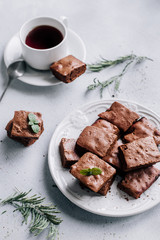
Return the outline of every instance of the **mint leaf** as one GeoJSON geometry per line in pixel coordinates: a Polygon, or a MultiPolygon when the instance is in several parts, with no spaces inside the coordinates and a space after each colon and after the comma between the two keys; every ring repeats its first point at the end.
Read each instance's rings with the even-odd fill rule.
{"type": "Polygon", "coordinates": [[[89,169],[84,169],[80,170],[80,174],[81,174],[85,176],[96,175],[98,175],[102,173],[102,170],[99,168],[91,168],[93,169],[87,168],[89,169]]]}
{"type": "Polygon", "coordinates": [[[80,174],[87,176],[91,175],[90,172],[90,170],[88,169],[82,169],[81,171],[80,169],[80,174]]]}
{"type": "Polygon", "coordinates": [[[39,125],[34,124],[32,125],[31,126],[31,127],[34,133],[38,133],[40,130],[40,129],[39,125]]]}
{"type": "Polygon", "coordinates": [[[94,175],[98,175],[102,173],[102,170],[99,168],[92,168],[92,174],[94,175]]]}
{"type": "Polygon", "coordinates": [[[37,120],[33,123],[35,124],[39,124],[39,121],[37,120]]]}
{"type": "Polygon", "coordinates": [[[30,114],[29,112],[28,117],[31,123],[32,122],[34,123],[37,122],[37,119],[35,114],[31,113],[30,114]]]}
{"type": "Polygon", "coordinates": [[[30,125],[32,130],[33,130],[34,133],[38,133],[40,131],[39,122],[37,119],[37,116],[35,114],[31,113],[28,114],[28,118],[29,120],[28,125],[30,125]]]}

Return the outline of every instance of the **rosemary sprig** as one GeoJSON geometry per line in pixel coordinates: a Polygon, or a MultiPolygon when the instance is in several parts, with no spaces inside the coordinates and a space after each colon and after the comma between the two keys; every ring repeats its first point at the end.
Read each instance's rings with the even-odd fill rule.
{"type": "Polygon", "coordinates": [[[123,76],[127,71],[128,68],[132,63],[139,64],[143,61],[146,60],[154,61],[153,60],[147,57],[143,56],[137,56],[133,54],[123,57],[121,57],[116,60],[112,61],[104,59],[98,63],[97,64],[89,65],[88,66],[89,70],[94,72],[98,72],[102,70],[103,68],[120,64],[120,63],[127,62],[120,74],[114,76],[106,80],[101,82],[96,78],[94,78],[93,83],[87,87],[87,90],[93,90],[98,87],[100,87],[100,97],[102,98],[104,88],[108,87],[110,85],[114,82],[115,83],[114,88],[114,94],[119,90],[120,82],[123,76]]]}
{"type": "Polygon", "coordinates": [[[6,199],[1,202],[3,205],[10,204],[15,207],[15,208],[14,212],[19,211],[22,215],[24,219],[23,219],[22,223],[27,223],[29,216],[31,217],[31,221],[29,227],[30,232],[34,234],[36,236],[38,235],[47,228],[49,229],[48,236],[46,237],[50,239],[50,240],[54,240],[56,236],[58,229],[57,231],[56,225],[58,225],[62,222],[61,218],[58,218],[55,214],[59,213],[61,212],[57,211],[55,206],[51,205],[43,205],[42,202],[43,202],[45,198],[41,198],[41,197],[36,195],[36,194],[30,197],[26,196],[32,191],[30,190],[27,192],[17,192],[12,196],[6,199]]]}
{"type": "Polygon", "coordinates": [[[91,64],[87,64],[87,69],[92,72],[98,72],[104,69],[105,68],[113,66],[124,63],[124,62],[128,61],[132,61],[136,60],[137,63],[139,63],[145,60],[149,60],[153,61],[153,60],[147,57],[143,56],[141,56],[139,57],[134,54],[130,54],[130,55],[120,57],[115,60],[108,60],[104,58],[101,58],[101,60],[95,63],[91,64]]]}

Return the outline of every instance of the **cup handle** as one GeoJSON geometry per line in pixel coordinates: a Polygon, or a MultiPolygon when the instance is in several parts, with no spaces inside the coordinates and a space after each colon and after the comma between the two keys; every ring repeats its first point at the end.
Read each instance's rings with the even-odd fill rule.
{"type": "Polygon", "coordinates": [[[68,18],[64,16],[60,16],[60,19],[64,25],[68,28],[68,18]]]}

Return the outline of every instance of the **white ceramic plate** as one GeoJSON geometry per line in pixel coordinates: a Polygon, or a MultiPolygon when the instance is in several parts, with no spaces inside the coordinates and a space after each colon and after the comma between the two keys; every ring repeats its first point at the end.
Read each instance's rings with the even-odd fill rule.
{"type": "MultiPolygon", "coordinates": [[[[51,86],[56,85],[62,83],[62,82],[55,78],[50,71],[39,71],[34,69],[27,66],[27,69],[25,74],[21,77],[18,79],[25,83],[32,85],[39,86],[51,86]]],[[[82,40],[75,32],[70,29],[68,29],[68,55],[71,54],[79,59],[83,61],[85,61],[86,55],[86,49],[84,44],[82,40]]],[[[19,35],[17,32],[10,40],[6,46],[4,52],[4,60],[6,67],[8,67],[10,63],[11,63],[20,58],[22,58],[22,52],[21,45],[19,37],[19,35]]]]}
{"type": "MultiPolygon", "coordinates": [[[[67,116],[59,125],[54,132],[50,142],[48,158],[50,171],[53,178],[58,187],[65,196],[71,201],[78,206],[90,212],[100,215],[116,217],[128,216],[140,213],[145,211],[151,208],[160,202],[160,178],[144,193],[143,193],[139,199],[134,199],[118,189],[117,184],[120,179],[117,177],[106,196],[102,196],[86,189],[81,188],[78,181],[70,174],[68,170],[63,168],[61,165],[61,161],[59,151],[59,144],[62,137],[71,138],[77,138],[86,125],[91,125],[98,117],[98,113],[106,110],[113,102],[113,100],[106,100],[102,101],[99,101],[83,106],[67,116]]],[[[138,104],[129,102],[122,100],[118,100],[118,101],[134,111],[136,111],[140,116],[144,116],[151,120],[159,129],[160,123],[160,118],[154,113],[148,109],[138,104]]],[[[159,163],[155,165],[159,168],[160,167],[159,163]]]]}

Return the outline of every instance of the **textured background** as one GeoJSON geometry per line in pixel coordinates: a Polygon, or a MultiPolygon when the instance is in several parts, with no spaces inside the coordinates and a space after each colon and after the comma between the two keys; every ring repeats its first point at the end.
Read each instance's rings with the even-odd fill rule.
{"type": "MultiPolygon", "coordinates": [[[[80,240],[85,238],[95,240],[125,239],[129,240],[138,239],[159,239],[160,230],[159,226],[160,218],[160,207],[159,205],[146,212],[136,216],[124,218],[110,218],[98,216],[87,212],[79,208],[66,199],[57,188],[53,187],[54,183],[49,172],[47,160],[47,154],[49,142],[53,132],[58,123],[69,113],[76,108],[81,105],[92,101],[99,100],[99,91],[97,90],[86,94],[86,87],[91,84],[94,77],[98,76],[101,81],[120,72],[120,67],[108,69],[99,74],[86,74],[81,77],[69,85],[61,84],[57,86],[40,88],[27,85],[17,80],[14,81],[0,104],[0,198],[4,198],[13,193],[16,186],[21,191],[26,191],[32,188],[34,193],[42,194],[47,200],[56,204],[61,212],[63,222],[60,227],[60,240],[80,240]],[[43,115],[45,127],[45,131],[36,144],[28,148],[26,148],[12,141],[6,137],[5,126],[12,117],[14,110],[19,110],[21,109],[35,111],[40,111],[43,115]]],[[[25,21],[36,16],[51,16],[57,18],[62,15],[69,17],[69,27],[78,33],[85,43],[87,52],[87,63],[94,62],[100,55],[109,58],[113,58],[133,52],[139,55],[143,55],[153,58],[154,62],[146,62],[137,67],[130,68],[130,70],[124,77],[120,87],[120,91],[117,96],[119,98],[137,102],[151,109],[160,115],[160,110],[159,106],[160,98],[159,92],[160,86],[160,60],[159,56],[160,48],[160,2],[157,0],[137,0],[133,1],[121,0],[103,0],[99,1],[93,0],[88,0],[84,1],[76,0],[57,1],[53,0],[19,0],[7,1],[0,0],[0,13],[1,19],[0,30],[1,34],[0,41],[0,93],[4,89],[7,80],[6,71],[3,60],[3,55],[4,47],[12,36],[17,32],[25,21]]],[[[27,225],[21,226],[21,216],[17,213],[12,214],[12,207],[7,207],[8,212],[0,217],[0,240],[35,239],[34,237],[29,235],[27,225]]],[[[104,99],[110,99],[112,95],[112,89],[104,90],[104,99]]],[[[40,240],[45,239],[43,234],[37,238],[40,240]]],[[[2,211],[6,209],[2,207],[2,211]]]]}

